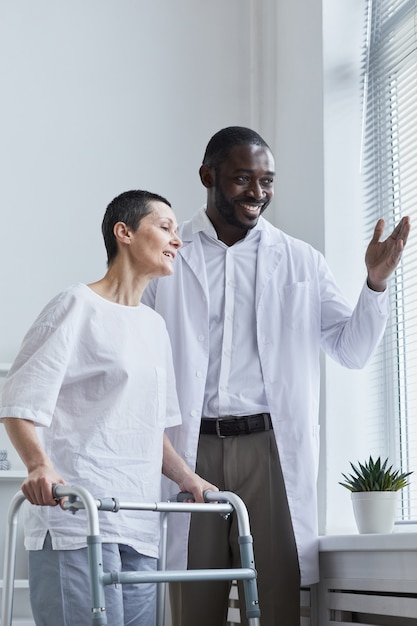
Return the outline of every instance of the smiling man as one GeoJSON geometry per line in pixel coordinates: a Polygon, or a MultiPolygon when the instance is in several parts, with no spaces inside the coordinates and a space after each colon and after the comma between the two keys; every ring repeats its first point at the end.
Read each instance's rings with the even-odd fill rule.
{"type": "MultiPolygon", "coordinates": [[[[383,221],[379,220],[365,258],[368,275],[354,311],[341,294],[322,255],[306,243],[289,236],[266,221],[261,215],[272,201],[274,190],[274,159],[270,148],[258,133],[243,127],[226,127],[209,140],[199,174],[207,193],[207,205],[180,228],[179,234],[183,242],[175,261],[175,275],[150,282],[142,299],[164,316],[170,334],[183,424],[167,430],[175,449],[192,467],[221,489],[238,493],[248,508],[254,543],[262,626],[298,626],[300,622],[300,583],[311,584],[318,580],[316,482],[318,455],[319,356],[321,348],[345,367],[360,368],[367,363],[384,331],[389,309],[386,282],[398,263],[410,229],[408,218],[403,218],[390,236],[382,243],[383,221]]],[[[191,521],[175,518],[170,525],[171,566],[178,568],[188,563],[188,569],[237,566],[238,556],[236,520],[193,514],[191,521]]],[[[230,582],[178,583],[170,586],[174,626],[225,626],[230,582]]],[[[246,625],[245,608],[241,603],[241,622],[246,625]]],[[[167,487],[167,495],[173,492],[173,485],[167,487]]]]}

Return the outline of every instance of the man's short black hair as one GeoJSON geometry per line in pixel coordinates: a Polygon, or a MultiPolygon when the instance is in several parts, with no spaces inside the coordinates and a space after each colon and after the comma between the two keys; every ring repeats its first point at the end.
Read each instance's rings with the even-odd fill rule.
{"type": "Polygon", "coordinates": [[[230,126],[219,131],[212,137],[207,145],[203,160],[203,164],[216,169],[227,159],[232,148],[239,145],[258,145],[270,149],[268,145],[262,137],[255,131],[245,127],[235,126],[230,126]]]}

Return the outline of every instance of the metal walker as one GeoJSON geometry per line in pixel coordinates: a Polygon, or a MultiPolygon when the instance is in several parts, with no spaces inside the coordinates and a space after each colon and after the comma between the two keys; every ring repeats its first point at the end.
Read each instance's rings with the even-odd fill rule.
{"type": "MultiPolygon", "coordinates": [[[[87,542],[91,592],[91,626],[107,626],[104,592],[105,585],[151,582],[157,583],[157,596],[155,626],[163,626],[165,618],[165,595],[166,583],[184,581],[243,580],[246,614],[250,626],[260,626],[260,615],[253,550],[253,542],[250,530],[248,513],[243,501],[235,494],[231,492],[205,491],[206,504],[177,501],[146,503],[119,502],[116,498],[110,497],[97,500],[84,487],[60,485],[54,485],[53,493],[56,498],[69,497],[64,507],[73,513],[82,508],[86,510],[87,518],[87,542]],[[168,514],[172,512],[217,513],[226,517],[234,510],[237,516],[241,562],[241,568],[193,570],[166,570],[166,559],[168,514]],[[115,512],[121,509],[161,512],[160,557],[158,561],[158,570],[154,572],[104,572],[102,562],[102,539],[99,532],[99,510],[115,512]]],[[[16,543],[19,508],[26,499],[20,490],[14,496],[9,507],[6,536],[3,579],[3,599],[1,611],[1,626],[12,626],[13,592],[15,569],[16,543]]],[[[183,498],[193,497],[189,494],[180,494],[183,498]]]]}

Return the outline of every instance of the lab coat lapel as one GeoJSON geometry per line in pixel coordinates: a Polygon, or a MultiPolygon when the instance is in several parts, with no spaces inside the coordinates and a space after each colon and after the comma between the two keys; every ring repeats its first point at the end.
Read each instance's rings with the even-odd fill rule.
{"type": "Polygon", "coordinates": [[[284,244],[275,233],[266,229],[261,232],[261,239],[258,250],[256,277],[256,307],[257,309],[265,289],[271,278],[274,274],[283,256],[284,244]]]}
{"type": "Polygon", "coordinates": [[[203,251],[200,237],[194,237],[192,240],[188,238],[186,233],[182,234],[183,241],[183,245],[178,252],[190,268],[193,273],[200,284],[206,296],[208,297],[208,284],[203,251]]]}

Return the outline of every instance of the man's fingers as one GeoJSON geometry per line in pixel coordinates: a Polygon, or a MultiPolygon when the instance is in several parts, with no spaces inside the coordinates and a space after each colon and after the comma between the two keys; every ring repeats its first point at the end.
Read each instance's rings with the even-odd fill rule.
{"type": "Polygon", "coordinates": [[[408,216],[403,218],[402,219],[400,223],[400,228],[399,232],[398,237],[402,242],[404,247],[407,242],[408,237],[411,227],[410,220],[408,216]]]}
{"type": "Polygon", "coordinates": [[[395,239],[401,239],[406,243],[411,226],[410,224],[410,220],[408,216],[402,218],[393,231],[391,237],[395,239]]]}
{"type": "Polygon", "coordinates": [[[382,236],[384,230],[385,224],[385,223],[384,219],[380,218],[377,222],[374,231],[371,243],[378,243],[382,236]]]}

